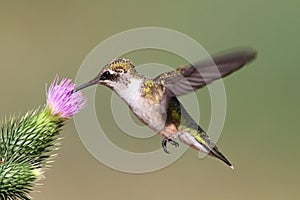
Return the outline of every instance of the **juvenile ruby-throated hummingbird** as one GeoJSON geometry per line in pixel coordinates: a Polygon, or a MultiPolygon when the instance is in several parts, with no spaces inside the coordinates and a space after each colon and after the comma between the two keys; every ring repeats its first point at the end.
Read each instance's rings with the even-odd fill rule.
{"type": "Polygon", "coordinates": [[[229,166],[233,168],[232,164],[228,160],[219,150],[215,144],[198,124],[192,118],[187,112],[178,100],[177,96],[183,95],[205,86],[213,81],[224,77],[239,69],[256,57],[256,51],[249,49],[240,49],[214,57],[195,64],[191,64],[177,69],[173,71],[161,74],[153,79],[148,78],[136,71],[134,65],[130,60],[121,58],[116,59],[106,65],[94,79],[76,88],[73,93],[89,86],[97,84],[104,85],[113,90],[120,98],[124,100],[135,115],[145,124],[153,130],[163,136],[162,145],[164,151],[168,154],[167,145],[168,142],[176,147],[180,144],[173,140],[177,138],[182,142],[190,146],[199,151],[206,153],[223,161],[229,166]]]}

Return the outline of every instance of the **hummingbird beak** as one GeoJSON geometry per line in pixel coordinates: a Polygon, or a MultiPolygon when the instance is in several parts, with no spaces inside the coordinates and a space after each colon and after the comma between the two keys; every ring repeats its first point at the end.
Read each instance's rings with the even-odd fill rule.
{"type": "Polygon", "coordinates": [[[79,86],[75,88],[72,92],[73,93],[74,93],[87,87],[97,84],[99,80],[98,76],[96,77],[90,81],[79,86]]]}

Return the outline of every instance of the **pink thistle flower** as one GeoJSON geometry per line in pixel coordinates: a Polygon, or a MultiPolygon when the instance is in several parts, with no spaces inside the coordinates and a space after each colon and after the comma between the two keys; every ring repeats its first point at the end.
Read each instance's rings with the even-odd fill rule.
{"type": "Polygon", "coordinates": [[[81,109],[85,107],[86,103],[86,99],[85,99],[80,91],[74,93],[70,92],[75,88],[75,84],[74,83],[73,84],[71,79],[67,79],[67,78],[61,80],[60,84],[59,82],[59,78],[60,77],[56,76],[53,82],[50,86],[47,93],[47,105],[50,109],[53,115],[59,115],[59,117],[64,118],[71,118],[74,114],[78,113],[81,109]]]}

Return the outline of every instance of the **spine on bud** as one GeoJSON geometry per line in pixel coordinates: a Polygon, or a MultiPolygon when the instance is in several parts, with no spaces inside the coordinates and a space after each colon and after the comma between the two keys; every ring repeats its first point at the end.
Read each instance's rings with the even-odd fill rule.
{"type": "Polygon", "coordinates": [[[35,167],[29,164],[23,163],[5,162],[0,165],[0,172],[1,170],[0,177],[0,198],[1,200],[10,199],[26,199],[24,200],[30,199],[27,194],[31,191],[31,189],[34,185],[35,181],[39,178],[39,174],[36,173],[36,171],[35,167]]]}
{"type": "Polygon", "coordinates": [[[21,118],[12,118],[5,123],[2,123],[1,127],[0,159],[1,159],[0,168],[0,191],[1,199],[15,199],[11,197],[17,197],[23,199],[30,199],[25,195],[30,192],[36,180],[40,177],[41,173],[37,173],[45,167],[46,163],[53,152],[53,147],[57,142],[58,135],[65,121],[57,115],[52,115],[48,107],[40,111],[36,110],[28,113],[21,118]]]}
{"type": "Polygon", "coordinates": [[[58,136],[65,121],[81,110],[87,102],[79,91],[72,95],[72,91],[76,85],[71,83],[71,79],[63,79],[59,84],[58,80],[57,76],[47,92],[47,103],[43,110],[38,109],[34,111],[26,113],[23,117],[12,117],[8,120],[3,120],[0,124],[0,200],[30,199],[29,195],[36,181],[41,178],[46,165],[51,159],[51,155],[53,155],[54,146],[58,143],[58,136]]]}

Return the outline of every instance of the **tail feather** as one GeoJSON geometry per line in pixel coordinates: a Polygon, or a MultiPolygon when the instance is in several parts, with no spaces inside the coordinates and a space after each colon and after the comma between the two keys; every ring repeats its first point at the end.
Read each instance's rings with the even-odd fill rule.
{"type": "Polygon", "coordinates": [[[192,118],[187,112],[184,107],[180,103],[176,97],[172,97],[169,102],[172,107],[172,108],[176,108],[180,110],[177,112],[181,114],[181,120],[183,121],[179,121],[180,126],[179,129],[181,130],[179,136],[178,134],[178,139],[182,142],[190,146],[199,151],[201,151],[208,154],[221,160],[233,169],[233,166],[229,161],[218,149],[215,144],[209,137],[205,132],[192,118]]]}
{"type": "Polygon", "coordinates": [[[233,166],[228,159],[220,152],[216,146],[215,146],[210,150],[209,155],[213,156],[221,160],[225,163],[230,167],[233,169],[235,168],[233,166]]]}
{"type": "Polygon", "coordinates": [[[200,130],[194,132],[192,131],[182,131],[178,136],[179,140],[199,151],[201,151],[219,159],[225,163],[230,167],[233,169],[234,169],[233,165],[230,162],[219,150],[216,146],[210,139],[206,133],[201,129],[201,131],[198,131],[200,130]]]}
{"type": "Polygon", "coordinates": [[[202,145],[203,145],[208,152],[208,154],[221,160],[225,163],[230,167],[233,169],[234,169],[233,165],[230,162],[219,150],[214,142],[212,142],[212,141],[202,128],[199,125],[198,128],[198,138],[196,135],[195,139],[202,145]]]}

